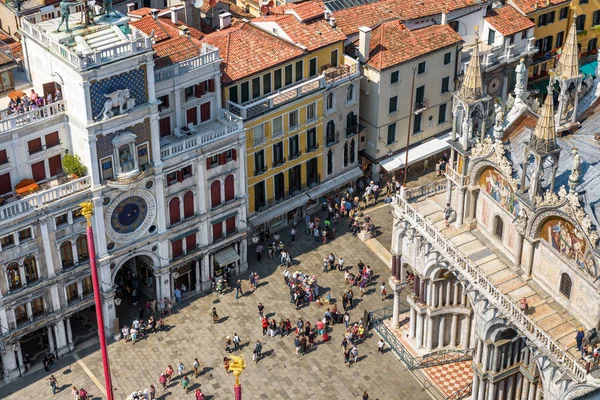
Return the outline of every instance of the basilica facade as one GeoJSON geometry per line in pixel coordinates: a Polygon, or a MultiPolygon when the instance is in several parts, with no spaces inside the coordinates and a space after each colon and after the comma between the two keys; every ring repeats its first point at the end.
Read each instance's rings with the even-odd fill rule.
{"type": "Polygon", "coordinates": [[[560,60],[552,73],[549,94],[541,107],[533,106],[524,87],[526,69],[522,62],[517,68],[514,101],[509,107],[487,95],[482,84],[480,58],[475,49],[460,88],[454,95],[454,115],[449,166],[445,180],[414,190],[403,190],[395,202],[391,285],[394,291],[393,329],[403,324],[399,315],[400,293],[406,291],[409,310],[404,331],[410,347],[420,356],[451,350],[473,355],[471,366],[473,378],[457,398],[466,393],[473,399],[570,399],[597,389],[600,383],[588,357],[583,358],[576,340],[577,333],[583,330],[593,348],[596,343],[589,330],[600,328],[600,293],[598,267],[599,260],[596,207],[600,192],[597,186],[598,139],[595,129],[599,126],[600,115],[592,110],[581,123],[582,107],[598,97],[598,79],[588,78],[589,92],[585,90],[584,76],[579,72],[576,27],[572,24],[560,60]]]}

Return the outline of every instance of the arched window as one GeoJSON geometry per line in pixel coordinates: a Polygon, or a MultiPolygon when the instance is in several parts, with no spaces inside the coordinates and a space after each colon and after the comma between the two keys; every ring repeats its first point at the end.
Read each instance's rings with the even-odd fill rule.
{"type": "Polygon", "coordinates": [[[37,267],[37,264],[35,256],[31,255],[27,256],[24,260],[25,273],[27,280],[28,283],[36,282],[39,278],[37,267]]]}
{"type": "Polygon", "coordinates": [[[354,164],[356,160],[356,143],[354,139],[352,139],[350,144],[350,148],[349,153],[350,153],[349,157],[350,161],[350,164],[354,164]]]}
{"type": "Polygon", "coordinates": [[[333,173],[333,153],[330,149],[327,154],[327,174],[329,175],[333,173]]]}
{"type": "Polygon", "coordinates": [[[226,202],[234,199],[235,197],[235,180],[233,175],[228,175],[225,180],[225,200],[226,202]]]}
{"type": "Polygon", "coordinates": [[[20,269],[18,263],[12,262],[14,263],[9,264],[6,270],[7,279],[8,281],[9,289],[14,290],[22,287],[22,280],[20,274],[20,269]]]}
{"type": "Polygon", "coordinates": [[[184,205],[184,219],[187,219],[193,217],[195,212],[194,207],[194,193],[191,191],[187,191],[189,192],[186,192],[183,199],[184,205]]]}
{"type": "Polygon", "coordinates": [[[494,234],[497,238],[502,239],[503,237],[503,221],[499,216],[495,216],[494,221],[494,234]]]}
{"type": "Polygon", "coordinates": [[[344,167],[347,167],[348,163],[348,143],[346,142],[344,146],[343,159],[343,163],[344,167]]]}
{"type": "Polygon", "coordinates": [[[80,263],[88,260],[89,258],[87,243],[87,237],[84,235],[82,235],[77,238],[76,243],[76,247],[77,251],[78,259],[80,263]]]}
{"type": "Polygon", "coordinates": [[[221,204],[221,183],[218,179],[211,184],[210,192],[211,190],[211,207],[215,207],[221,204]]]}
{"type": "Polygon", "coordinates": [[[354,85],[352,84],[348,86],[347,91],[347,96],[346,101],[349,102],[353,101],[354,97],[354,85]]]}
{"type": "Polygon", "coordinates": [[[564,273],[561,276],[560,284],[559,289],[560,293],[564,295],[566,298],[570,298],[570,294],[572,286],[572,281],[568,274],[564,273]]]}
{"type": "Polygon", "coordinates": [[[327,97],[326,107],[328,111],[334,108],[334,97],[333,93],[329,93],[327,97]]]}
{"type": "Polygon", "coordinates": [[[180,209],[180,201],[178,197],[175,197],[170,200],[169,204],[169,208],[170,224],[172,225],[179,222],[181,220],[180,209]]]}
{"type": "Polygon", "coordinates": [[[326,130],[326,143],[327,145],[331,144],[335,142],[335,122],[332,120],[327,123],[326,130]]]}
{"type": "Polygon", "coordinates": [[[67,242],[62,243],[60,247],[60,253],[62,265],[63,268],[68,268],[73,266],[74,262],[72,250],[72,246],[71,242],[67,241],[67,242]]]}
{"type": "Polygon", "coordinates": [[[358,119],[355,113],[351,112],[347,115],[346,120],[346,133],[348,136],[357,133],[358,129],[358,119]]]}

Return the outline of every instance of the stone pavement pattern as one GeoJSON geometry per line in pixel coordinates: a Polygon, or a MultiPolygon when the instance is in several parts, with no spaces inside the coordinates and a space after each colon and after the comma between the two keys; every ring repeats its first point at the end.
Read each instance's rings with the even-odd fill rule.
{"type": "MultiPolygon", "coordinates": [[[[170,364],[175,368],[180,360],[190,372],[194,356],[199,358],[204,373],[197,379],[190,379],[191,393],[186,396],[175,379],[165,392],[158,388],[157,393],[159,399],[191,399],[198,382],[209,399],[233,399],[234,376],[226,374],[222,366],[225,336],[238,333],[244,345],[236,354],[244,354],[249,365],[241,376],[244,399],[358,399],[366,389],[372,399],[425,399],[430,398],[390,350],[383,355],[377,352],[378,336],[370,331],[367,341],[358,345],[359,362],[348,369],[344,364],[340,345],[344,325],[335,325],[331,334],[332,340],[325,344],[317,342],[317,347],[304,356],[296,356],[292,337],[263,337],[256,305],[263,302],[266,314],[277,319],[290,318],[293,325],[299,316],[314,323],[323,316],[325,309],[312,304],[297,311],[289,301],[289,295],[276,260],[269,260],[265,250],[261,264],[256,262],[254,246],[249,250],[250,270],[258,272],[261,277],[259,288],[236,301],[234,291],[228,292],[217,301],[215,295],[206,295],[181,304],[178,312],[166,319],[170,331],[153,334],[133,345],[121,341],[109,345],[115,399],[125,399],[131,391],[147,388],[150,383],[157,383],[158,375],[170,364]],[[263,352],[266,356],[257,365],[251,361],[253,344],[258,339],[264,342],[263,352]],[[210,311],[213,306],[217,308],[221,322],[213,325],[210,311]]],[[[322,294],[330,289],[332,298],[340,299],[345,290],[342,271],[322,272],[322,259],[330,252],[345,258],[347,265],[356,265],[359,259],[373,267],[379,283],[389,277],[389,268],[361,242],[348,233],[344,221],[336,239],[330,243],[317,245],[305,233],[304,223],[300,223],[296,242],[289,248],[296,264],[290,269],[318,275],[322,294]]],[[[0,388],[0,398],[11,400],[52,398],[48,382],[43,380],[48,375],[42,371],[0,388]]],[[[104,397],[80,363],[67,356],[60,360],[59,368],[53,371],[61,386],[66,389],[73,385],[86,388],[96,400],[104,397]]],[[[365,309],[374,310],[391,304],[391,297],[381,302],[377,283],[372,283],[366,295],[350,313],[353,321],[358,321],[365,309]]],[[[95,346],[76,353],[98,381],[104,382],[100,353],[95,346]]],[[[392,219],[384,217],[389,215],[389,205],[370,212],[378,226],[391,230],[392,219]]],[[[56,394],[55,399],[72,399],[69,389],[56,394]]],[[[288,227],[281,232],[284,243],[289,244],[288,227]]],[[[248,290],[247,279],[242,288],[248,290]]]]}

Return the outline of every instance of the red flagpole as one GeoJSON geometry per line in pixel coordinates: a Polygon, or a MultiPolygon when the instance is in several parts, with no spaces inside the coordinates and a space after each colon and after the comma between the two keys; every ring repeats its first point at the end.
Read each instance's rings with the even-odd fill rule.
{"type": "Polygon", "coordinates": [[[93,204],[92,202],[81,203],[82,209],[82,214],[87,218],[87,227],[86,231],[87,241],[91,270],[93,289],[96,311],[98,330],[105,381],[107,400],[113,400],[113,390],[105,334],[99,281],[98,276],[93,230],[91,224],[91,220],[93,204]]]}

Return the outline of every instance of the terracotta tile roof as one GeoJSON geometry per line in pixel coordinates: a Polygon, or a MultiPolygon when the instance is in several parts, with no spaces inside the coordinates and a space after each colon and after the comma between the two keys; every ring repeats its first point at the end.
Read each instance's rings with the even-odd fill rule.
{"type": "Polygon", "coordinates": [[[447,12],[464,8],[474,5],[479,4],[481,0],[449,0],[445,1],[437,0],[383,0],[378,2],[363,5],[334,12],[334,16],[338,27],[347,35],[356,34],[360,26],[367,26],[372,28],[384,21],[394,18],[398,18],[404,21],[428,16],[441,14],[444,10],[447,12]]]}
{"type": "Polygon", "coordinates": [[[505,5],[491,10],[484,19],[502,35],[506,37],[521,31],[534,27],[534,23],[520,13],[513,7],[509,5],[505,5]]]}
{"type": "Polygon", "coordinates": [[[514,5],[518,9],[522,12],[526,14],[532,13],[537,11],[556,6],[562,4],[566,4],[570,3],[570,0],[511,0],[510,3],[514,5]]]}
{"type": "Polygon", "coordinates": [[[200,54],[201,50],[201,44],[195,39],[183,36],[154,45],[153,47],[156,52],[155,68],[159,68],[190,59],[200,54]]]}
{"type": "Polygon", "coordinates": [[[163,41],[171,38],[171,37],[162,24],[149,15],[147,15],[136,21],[132,20],[129,24],[130,25],[145,33],[146,35],[150,35],[154,32],[154,37],[155,43],[159,43],[163,41]]]}
{"type": "Polygon", "coordinates": [[[148,7],[142,7],[142,8],[135,10],[132,11],[127,13],[128,16],[133,16],[140,17],[140,18],[151,14],[151,12],[152,8],[148,7]]]}
{"type": "MultiPolygon", "coordinates": [[[[234,17],[251,19],[255,17],[252,14],[245,12],[245,10],[228,0],[217,0],[217,4],[224,4],[229,6],[229,11],[234,17]]],[[[211,7],[208,1],[204,1],[200,9],[204,14],[210,13],[211,7]]]]}
{"type": "Polygon", "coordinates": [[[220,55],[223,60],[221,67],[223,73],[222,82],[227,83],[244,78],[296,58],[304,54],[303,50],[297,46],[281,38],[271,34],[247,22],[242,22],[234,26],[205,36],[202,41],[220,49],[220,55]]]}
{"type": "Polygon", "coordinates": [[[300,19],[300,21],[304,22],[316,18],[324,16],[324,4],[319,1],[307,1],[300,3],[292,3],[288,5],[289,13],[294,12],[300,19]]]}
{"type": "Polygon", "coordinates": [[[12,55],[15,59],[23,59],[22,45],[21,42],[17,41],[12,37],[5,32],[0,29],[0,40],[6,44],[10,48],[12,55]]]}
{"type": "Polygon", "coordinates": [[[454,44],[462,42],[461,36],[457,33],[448,25],[435,25],[416,30],[409,30],[398,20],[384,22],[371,32],[370,50],[368,64],[378,70],[382,70],[399,64],[454,44]]]}
{"type": "Polygon", "coordinates": [[[332,44],[338,42],[343,41],[347,38],[339,29],[332,28],[329,23],[322,18],[313,20],[306,22],[301,22],[293,15],[276,15],[272,16],[256,18],[252,22],[260,26],[262,22],[276,22],[281,29],[294,43],[298,43],[306,47],[309,52],[332,44]]]}

